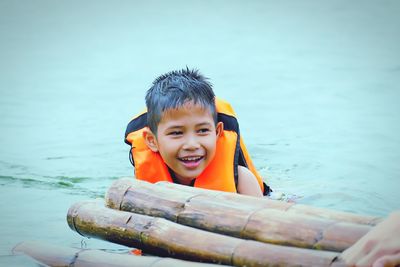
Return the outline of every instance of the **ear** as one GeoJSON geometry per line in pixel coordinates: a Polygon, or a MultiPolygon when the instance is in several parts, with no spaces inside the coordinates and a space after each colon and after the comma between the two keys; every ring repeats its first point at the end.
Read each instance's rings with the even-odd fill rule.
{"type": "Polygon", "coordinates": [[[146,144],[149,148],[150,150],[154,152],[158,152],[158,146],[156,137],[148,127],[146,127],[143,131],[143,137],[145,140],[146,144]]]}
{"type": "Polygon", "coordinates": [[[218,122],[216,126],[216,133],[217,137],[218,137],[222,136],[224,131],[224,127],[223,122],[218,122]]]}

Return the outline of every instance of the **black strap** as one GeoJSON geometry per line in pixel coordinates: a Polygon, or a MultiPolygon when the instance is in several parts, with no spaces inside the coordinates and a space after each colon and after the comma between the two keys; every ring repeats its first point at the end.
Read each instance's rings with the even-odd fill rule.
{"type": "Polygon", "coordinates": [[[133,159],[132,149],[130,149],[129,152],[129,157],[130,163],[131,163],[133,167],[135,167],[134,158],[133,159]]]}
{"type": "Polygon", "coordinates": [[[124,140],[126,144],[131,145],[131,143],[126,140],[128,139],[126,139],[129,134],[130,133],[141,129],[147,126],[147,112],[146,112],[130,121],[127,126],[125,133],[125,138],[124,140]]]}
{"type": "Polygon", "coordinates": [[[269,186],[264,182],[263,181],[264,189],[263,195],[265,196],[267,196],[272,192],[274,191],[269,187],[271,186],[269,186]]]}

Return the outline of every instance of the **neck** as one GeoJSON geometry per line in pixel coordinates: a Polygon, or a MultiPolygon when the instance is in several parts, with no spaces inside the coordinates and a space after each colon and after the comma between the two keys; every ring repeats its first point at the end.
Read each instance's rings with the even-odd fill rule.
{"type": "Polygon", "coordinates": [[[188,186],[193,184],[191,183],[193,183],[195,179],[189,180],[185,179],[181,179],[177,178],[179,179],[175,179],[178,183],[183,185],[187,185],[188,186]]]}
{"type": "Polygon", "coordinates": [[[171,170],[170,171],[171,177],[174,183],[190,186],[193,186],[194,182],[196,178],[188,179],[187,179],[180,177],[177,175],[171,170]]]}

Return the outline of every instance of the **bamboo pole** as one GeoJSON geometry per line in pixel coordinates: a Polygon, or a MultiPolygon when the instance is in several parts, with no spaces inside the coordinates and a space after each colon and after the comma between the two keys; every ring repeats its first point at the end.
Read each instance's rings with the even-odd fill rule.
{"type": "Polygon", "coordinates": [[[65,248],[58,250],[57,248],[48,246],[36,241],[26,241],[16,245],[12,250],[13,254],[24,254],[32,258],[39,263],[44,264],[47,266],[62,267],[66,267],[70,265],[70,264],[74,262],[75,255],[79,250],[71,248],[65,248]]]}
{"type": "Polygon", "coordinates": [[[334,220],[301,214],[297,212],[290,212],[282,207],[293,204],[262,199],[227,193],[188,187],[187,190],[176,190],[171,185],[159,186],[133,179],[120,179],[113,183],[106,195],[106,204],[111,208],[164,218],[181,224],[222,234],[274,244],[334,251],[342,251],[351,246],[366,233],[370,230],[371,226],[334,220]],[[265,208],[265,203],[273,203],[265,208]],[[263,201],[264,207],[257,203],[263,201]]]}
{"type": "Polygon", "coordinates": [[[334,252],[322,251],[274,245],[222,235],[174,223],[165,219],[110,209],[93,202],[82,202],[74,205],[68,210],[67,220],[71,229],[84,236],[97,238],[128,246],[138,247],[152,254],[162,256],[171,256],[182,259],[217,263],[222,264],[253,267],[258,266],[344,266],[343,262],[334,260],[340,255],[334,252]]]}
{"type": "MultiPolygon", "coordinates": [[[[223,201],[227,203],[246,205],[256,208],[266,208],[282,210],[291,213],[309,215],[322,218],[330,219],[338,221],[362,224],[374,226],[383,220],[382,218],[377,216],[363,215],[352,213],[323,208],[315,207],[307,205],[293,203],[270,199],[266,197],[255,201],[254,197],[212,190],[202,189],[182,185],[168,182],[157,182],[155,185],[165,188],[182,191],[190,193],[194,196],[199,194],[208,196],[216,200],[223,201]]],[[[137,183],[133,183],[132,181],[143,182],[132,177],[120,178],[123,182],[127,180],[132,182],[131,186],[137,186],[137,183]]]]}
{"type": "MultiPolygon", "coordinates": [[[[264,208],[282,210],[291,213],[296,213],[340,221],[374,226],[383,220],[381,217],[365,215],[361,215],[353,213],[334,210],[287,202],[265,198],[255,200],[254,197],[247,196],[238,194],[234,194],[220,191],[210,190],[186,186],[168,182],[159,182],[153,185],[164,188],[174,191],[173,192],[179,191],[188,193],[185,196],[190,198],[193,197],[203,196],[218,201],[222,201],[230,205],[235,205],[248,206],[255,209],[262,209],[264,208]]],[[[120,195],[120,192],[125,191],[133,187],[152,188],[152,190],[156,190],[154,187],[143,181],[138,180],[133,177],[125,177],[119,179],[114,182],[110,189],[120,187],[117,190],[119,199],[114,196],[109,197],[115,200],[116,204],[122,202],[123,195],[120,195]]],[[[109,190],[108,194],[113,193],[113,190],[109,190]]]]}
{"type": "Polygon", "coordinates": [[[112,253],[99,250],[81,249],[59,246],[38,241],[26,241],[17,245],[12,251],[16,254],[22,253],[29,256],[42,264],[53,267],[100,267],[98,266],[119,267],[184,267],[188,266],[199,267],[216,267],[220,265],[185,261],[171,258],[164,258],[152,256],[136,256],[128,254],[112,253]]]}

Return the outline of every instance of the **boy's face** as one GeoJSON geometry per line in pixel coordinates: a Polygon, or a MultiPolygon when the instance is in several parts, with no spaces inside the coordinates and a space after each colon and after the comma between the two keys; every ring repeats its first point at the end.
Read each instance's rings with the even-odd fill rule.
{"type": "Polygon", "coordinates": [[[159,124],[156,139],[151,132],[147,132],[144,137],[150,149],[155,152],[159,152],[165,163],[170,167],[181,184],[190,184],[191,181],[199,176],[208,165],[214,157],[216,149],[216,144],[217,138],[224,128],[221,122],[215,126],[213,118],[209,110],[199,105],[188,102],[182,107],[165,111],[159,124]]]}

